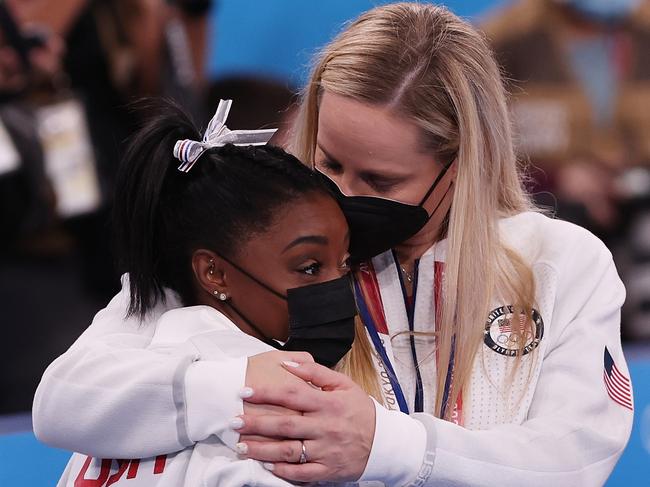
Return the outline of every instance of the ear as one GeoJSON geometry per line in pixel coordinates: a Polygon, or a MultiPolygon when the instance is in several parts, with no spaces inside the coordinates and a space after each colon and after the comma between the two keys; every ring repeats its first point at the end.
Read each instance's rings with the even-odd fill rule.
{"type": "Polygon", "coordinates": [[[229,294],[228,287],[225,276],[225,269],[223,265],[223,260],[215,253],[209,250],[203,249],[197,249],[192,256],[192,265],[195,278],[199,286],[213,298],[221,293],[229,294]]]}
{"type": "Polygon", "coordinates": [[[458,158],[455,158],[452,162],[450,167],[448,171],[449,172],[451,177],[455,180],[457,176],[458,172],[458,158]]]}

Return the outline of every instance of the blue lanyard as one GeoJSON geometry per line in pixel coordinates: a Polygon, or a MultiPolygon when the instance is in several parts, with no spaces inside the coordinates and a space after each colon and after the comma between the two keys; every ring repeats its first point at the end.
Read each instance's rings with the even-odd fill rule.
{"type": "Polygon", "coordinates": [[[423,382],[421,377],[415,344],[414,329],[414,324],[416,300],[418,280],[419,259],[415,259],[413,278],[413,291],[412,302],[409,304],[406,290],[401,271],[400,270],[397,256],[393,250],[393,257],[397,271],[407,314],[409,329],[412,332],[409,337],[410,345],[416,376],[415,405],[414,406],[415,412],[423,412],[423,382]]]}
{"type": "Polygon", "coordinates": [[[409,415],[409,409],[403,392],[391,363],[377,331],[377,328],[373,318],[369,312],[358,282],[355,278],[354,283],[355,293],[357,297],[357,303],[362,320],[366,327],[375,348],[383,363],[401,412],[409,415]]]}
{"type": "MultiPolygon", "coordinates": [[[[404,413],[409,414],[409,408],[402,389],[397,378],[395,371],[388,357],[386,350],[378,333],[376,323],[368,309],[367,305],[364,299],[359,282],[355,278],[354,286],[359,313],[364,324],[370,336],[372,342],[383,363],[400,409],[404,413]]],[[[450,358],[441,405],[441,418],[447,408],[453,375],[453,369],[455,360],[455,335],[452,338],[452,348],[450,358]]],[[[416,376],[417,382],[415,404],[416,411],[422,411],[423,384],[421,378],[420,372],[416,362],[416,376]]],[[[415,300],[415,295],[417,288],[417,271],[415,275],[413,306],[407,308],[407,313],[409,324],[409,329],[413,332],[414,322],[415,300]]],[[[411,345],[414,360],[416,360],[413,339],[411,345]]],[[[405,300],[406,300],[406,295],[403,282],[400,278],[405,300]]]]}

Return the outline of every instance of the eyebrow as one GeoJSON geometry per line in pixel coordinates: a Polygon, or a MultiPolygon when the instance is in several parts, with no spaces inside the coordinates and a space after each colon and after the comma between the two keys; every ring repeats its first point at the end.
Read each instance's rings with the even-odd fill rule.
{"type": "Polygon", "coordinates": [[[283,253],[296,246],[303,243],[309,243],[316,244],[324,246],[328,244],[329,240],[327,237],[319,235],[309,235],[305,236],[299,237],[294,240],[285,247],[282,252],[283,253]]]}

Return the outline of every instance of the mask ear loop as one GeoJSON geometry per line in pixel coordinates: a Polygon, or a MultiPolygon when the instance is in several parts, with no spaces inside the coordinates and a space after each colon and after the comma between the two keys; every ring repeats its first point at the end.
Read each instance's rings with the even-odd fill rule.
{"type": "Polygon", "coordinates": [[[279,345],[276,341],[270,338],[256,325],[245,315],[229,300],[228,300],[223,303],[229,307],[249,326],[254,330],[262,337],[264,342],[272,346],[277,349],[279,345]]]}
{"type": "MultiPolygon", "coordinates": [[[[279,346],[276,341],[270,338],[242,312],[228,299],[222,303],[232,309],[242,320],[262,337],[264,342],[276,348],[280,347],[279,346]]],[[[287,298],[264,283],[224,256],[219,254],[220,257],[240,272],[271,293],[286,301],[287,298]]]]}
{"type": "Polygon", "coordinates": [[[280,298],[286,301],[288,297],[276,291],[272,288],[242,268],[241,267],[222,255],[218,255],[236,269],[253,281],[268,291],[280,298]]]}
{"type": "Polygon", "coordinates": [[[426,202],[442,179],[447,173],[451,166],[454,164],[455,160],[446,165],[436,178],[431,186],[419,203],[418,206],[422,206],[426,202]]]}
{"type": "Polygon", "coordinates": [[[436,206],[430,215],[427,221],[430,220],[440,207],[444,201],[454,184],[451,182],[449,186],[436,206]]]}

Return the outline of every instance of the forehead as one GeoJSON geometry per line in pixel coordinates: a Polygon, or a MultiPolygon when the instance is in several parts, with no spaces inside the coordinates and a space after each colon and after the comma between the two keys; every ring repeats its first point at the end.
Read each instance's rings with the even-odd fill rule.
{"type": "Polygon", "coordinates": [[[273,222],[263,234],[256,235],[250,239],[246,246],[249,251],[277,254],[277,248],[283,249],[287,244],[300,237],[317,235],[328,237],[331,242],[341,242],[348,231],[347,223],[339,206],[332,197],[322,194],[315,194],[295,201],[287,205],[275,214],[273,222]]]}
{"type": "Polygon", "coordinates": [[[371,161],[373,166],[389,165],[394,168],[396,163],[404,163],[408,160],[426,158],[428,164],[430,157],[422,151],[421,132],[415,123],[397,114],[388,107],[369,104],[325,91],[322,96],[319,111],[318,134],[318,144],[340,162],[364,165],[371,161]]]}

